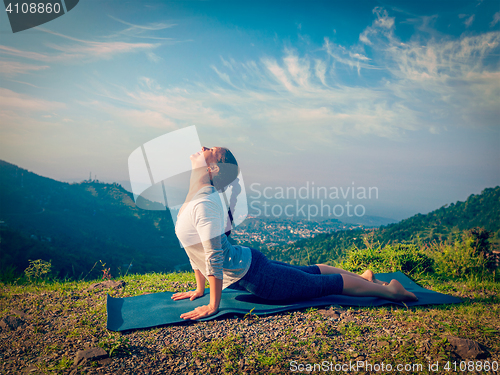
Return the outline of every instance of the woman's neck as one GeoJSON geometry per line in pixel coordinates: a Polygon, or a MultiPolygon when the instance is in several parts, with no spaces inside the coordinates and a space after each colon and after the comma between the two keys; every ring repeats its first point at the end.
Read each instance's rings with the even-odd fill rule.
{"type": "Polygon", "coordinates": [[[188,197],[191,197],[195,194],[202,188],[206,186],[212,186],[209,174],[205,167],[203,168],[199,168],[193,169],[191,174],[190,181],[190,185],[188,193],[188,197]]]}

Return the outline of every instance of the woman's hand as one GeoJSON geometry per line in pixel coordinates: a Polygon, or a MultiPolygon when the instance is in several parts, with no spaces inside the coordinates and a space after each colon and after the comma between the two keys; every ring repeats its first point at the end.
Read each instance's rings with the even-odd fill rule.
{"type": "Polygon", "coordinates": [[[190,291],[186,292],[182,292],[176,293],[172,295],[171,299],[176,300],[180,300],[189,298],[191,301],[195,300],[195,299],[203,296],[204,295],[204,291],[200,292],[198,291],[190,291]]]}
{"type": "Polygon", "coordinates": [[[189,319],[193,320],[203,318],[214,314],[217,313],[218,309],[210,305],[203,305],[205,306],[200,306],[196,308],[192,311],[180,315],[181,318],[186,320],[189,319]]]}

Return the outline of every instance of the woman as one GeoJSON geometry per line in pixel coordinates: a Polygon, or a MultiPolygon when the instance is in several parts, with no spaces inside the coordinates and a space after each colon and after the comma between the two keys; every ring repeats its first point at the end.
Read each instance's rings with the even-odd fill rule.
{"type": "MultiPolygon", "coordinates": [[[[351,296],[367,296],[378,297],[396,301],[416,301],[417,297],[406,289],[395,279],[388,284],[377,280],[369,269],[361,275],[323,264],[308,266],[294,266],[281,262],[268,260],[260,251],[246,247],[232,245],[227,241],[226,229],[230,227],[231,222],[227,220],[218,191],[225,191],[227,186],[237,179],[239,169],[235,158],[229,150],[219,147],[208,148],[203,147],[201,151],[191,156],[192,169],[189,191],[185,202],[180,209],[176,225],[176,234],[186,251],[195,274],[197,286],[195,291],[176,293],[171,298],[177,300],[189,298],[193,300],[204,295],[206,278],[208,278],[210,289],[210,301],[208,305],[200,306],[180,316],[184,319],[198,319],[215,314],[218,310],[222,289],[226,288],[246,290],[259,297],[271,300],[293,300],[314,298],[334,294],[341,294],[351,296]]],[[[230,207],[235,203],[232,196],[230,207]]],[[[228,217],[232,220],[231,210],[228,217]]],[[[233,192],[239,190],[233,186],[233,192]]]]}

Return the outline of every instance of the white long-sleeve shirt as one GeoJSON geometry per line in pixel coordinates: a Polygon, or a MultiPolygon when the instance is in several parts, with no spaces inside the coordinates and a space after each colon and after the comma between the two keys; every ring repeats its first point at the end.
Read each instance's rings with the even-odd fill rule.
{"type": "Polygon", "coordinates": [[[249,269],[252,257],[250,248],[241,246],[234,246],[228,241],[225,231],[227,216],[225,207],[222,203],[218,191],[212,186],[205,186],[197,192],[193,198],[182,210],[177,220],[175,229],[177,236],[189,257],[192,268],[201,272],[207,280],[210,274],[223,281],[223,289],[242,278],[249,269]]]}

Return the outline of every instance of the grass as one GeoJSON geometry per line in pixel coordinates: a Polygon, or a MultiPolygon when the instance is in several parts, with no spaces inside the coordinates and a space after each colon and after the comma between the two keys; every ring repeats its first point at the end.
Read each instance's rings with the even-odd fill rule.
{"type": "MultiPolygon", "coordinates": [[[[303,311],[285,313],[272,317],[277,322],[273,331],[269,329],[270,318],[257,316],[251,311],[232,320],[232,329],[225,337],[214,337],[213,322],[199,323],[200,336],[196,339],[197,345],[186,347],[186,342],[164,340],[184,327],[166,327],[134,332],[126,336],[108,331],[105,327],[106,315],[105,300],[107,292],[116,298],[167,291],[185,291],[195,288],[194,273],[154,273],[143,275],[130,274],[120,278],[127,283],[123,289],[89,290],[90,285],[98,281],[57,281],[39,276],[0,284],[0,319],[12,314],[12,310],[21,310],[30,316],[29,325],[22,330],[26,336],[21,340],[8,340],[9,333],[3,332],[0,343],[6,366],[20,371],[28,366],[35,366],[39,373],[67,374],[72,365],[74,354],[86,346],[103,347],[114,360],[127,359],[139,354],[144,362],[158,363],[163,362],[180,373],[197,372],[202,363],[209,363],[213,373],[239,374],[243,372],[250,373],[290,373],[290,362],[315,364],[325,361],[332,364],[359,361],[396,365],[401,363],[422,364],[424,373],[436,373],[428,369],[428,364],[437,362],[442,363],[458,360],[446,338],[447,334],[477,341],[487,347],[491,355],[490,360],[499,360],[500,352],[500,297],[500,281],[496,276],[468,272],[464,277],[450,276],[432,271],[437,259],[413,254],[404,246],[393,246],[389,248],[368,249],[364,258],[363,250],[357,249],[354,256],[345,260],[343,265],[352,268],[370,266],[382,273],[399,266],[407,267],[407,272],[423,287],[460,297],[465,301],[460,304],[410,308],[386,307],[338,309],[349,316],[349,320],[333,320],[326,318],[314,307],[303,311]],[[141,349],[157,342],[163,339],[161,348],[154,352],[146,352],[141,349]],[[259,333],[244,337],[239,333],[250,327],[259,333]],[[384,257],[391,260],[383,263],[384,257]]],[[[88,367],[98,367],[97,362],[88,367]]]]}

